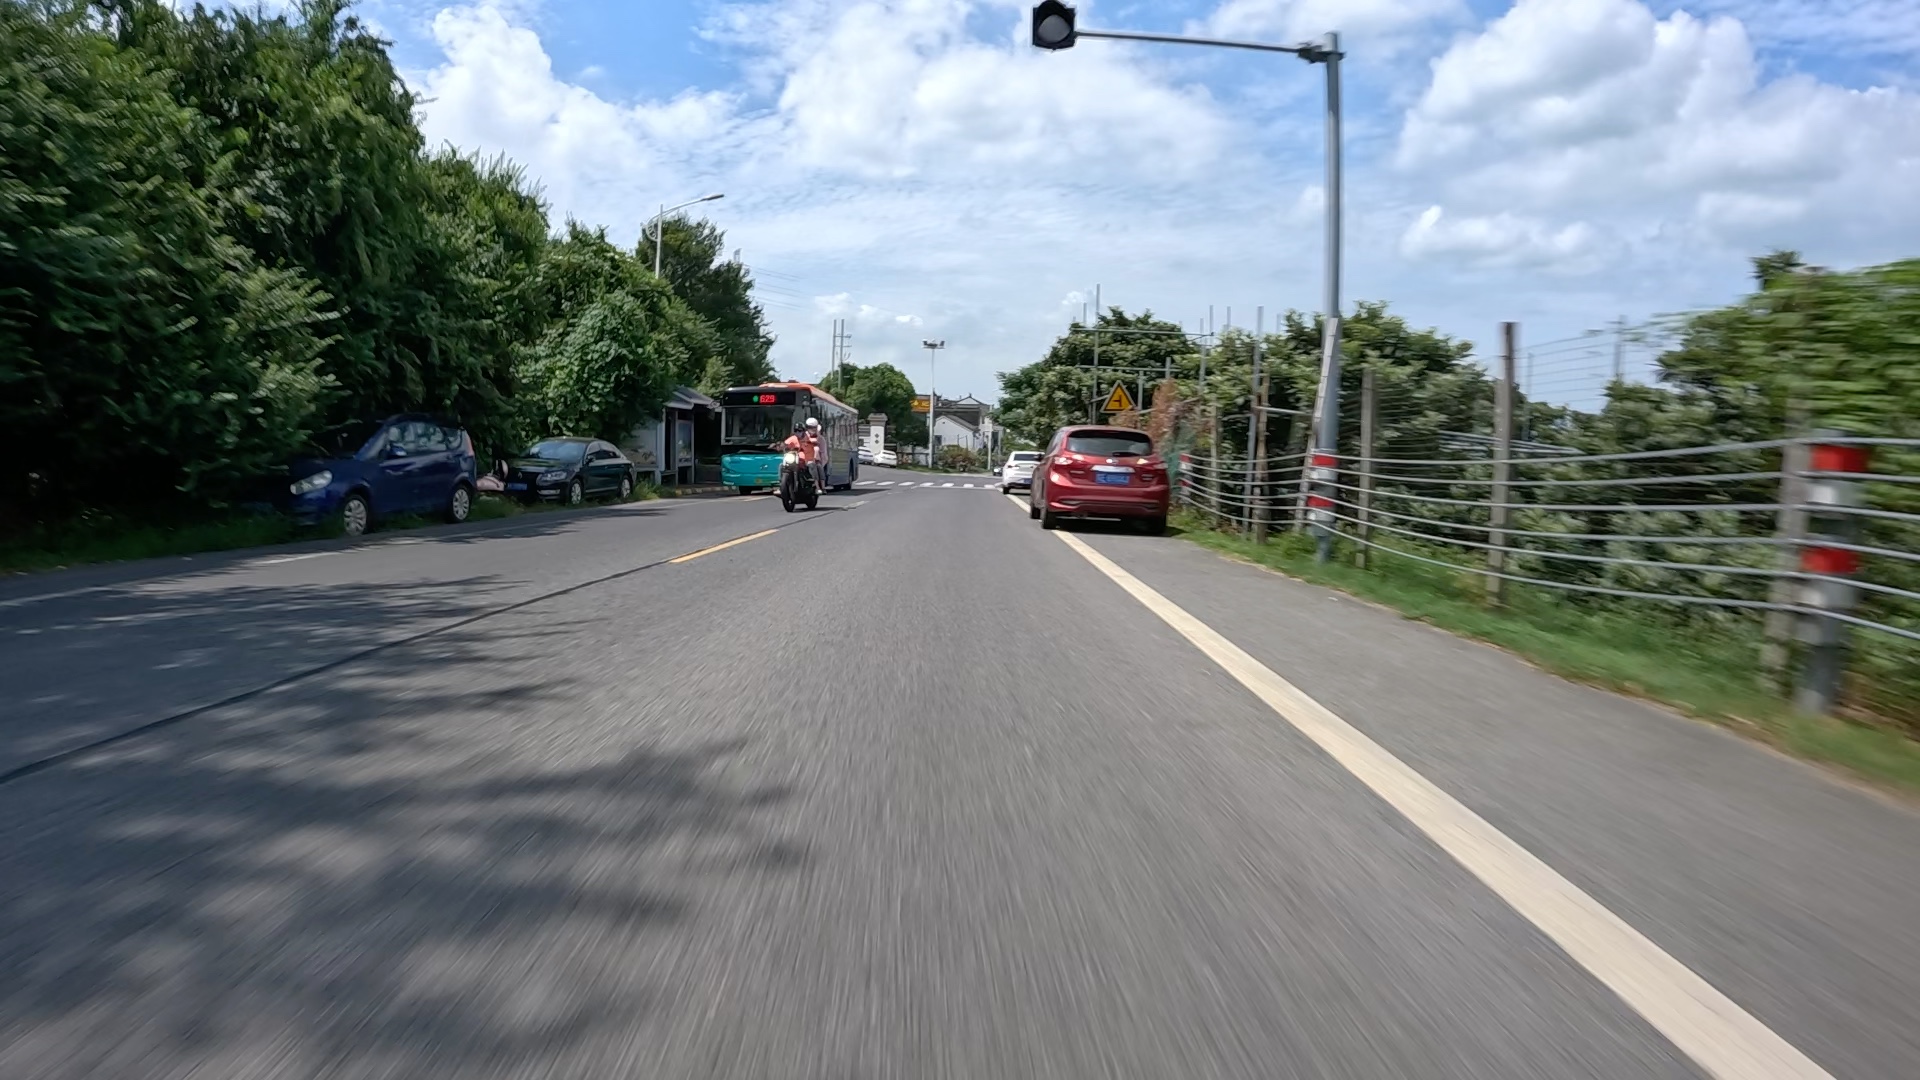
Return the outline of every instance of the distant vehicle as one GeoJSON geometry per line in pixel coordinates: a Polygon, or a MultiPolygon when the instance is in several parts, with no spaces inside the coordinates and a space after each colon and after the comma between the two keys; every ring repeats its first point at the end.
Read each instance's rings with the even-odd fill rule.
{"type": "Polygon", "coordinates": [[[861,445],[857,452],[857,459],[860,464],[869,465],[874,464],[874,452],[869,446],[861,445]]]}
{"type": "Polygon", "coordinates": [[[897,453],[892,450],[882,449],[873,455],[874,459],[873,464],[883,467],[897,467],[899,462],[897,453]]]}
{"type": "Polygon", "coordinates": [[[617,448],[606,442],[589,438],[561,437],[541,440],[528,448],[524,454],[508,462],[503,487],[508,495],[523,501],[554,500],[577,506],[590,497],[609,497],[623,501],[632,493],[635,482],[635,467],[617,448]]]}
{"type": "Polygon", "coordinates": [[[346,535],[361,535],[382,520],[405,514],[431,514],[458,523],[470,515],[476,484],[476,459],[471,437],[458,425],[426,415],[404,414],[381,420],[358,420],[316,434],[306,451],[290,462],[284,506],[298,520],[306,523],[337,522],[346,535]]]}
{"type": "Polygon", "coordinates": [[[1166,464],[1156,453],[1151,438],[1144,431],[1104,426],[1069,426],[1057,431],[1032,475],[1029,500],[1030,518],[1039,520],[1045,529],[1054,529],[1066,518],[1116,518],[1131,521],[1150,534],[1164,533],[1170,508],[1170,489],[1166,464]]]}
{"type": "Polygon", "coordinates": [[[1034,470],[1044,456],[1038,451],[1013,451],[1007,460],[996,472],[1000,475],[1002,493],[1009,493],[1013,487],[1031,488],[1034,470]]]}
{"type": "Polygon", "coordinates": [[[777,488],[780,482],[781,444],[797,425],[811,418],[819,420],[826,452],[825,469],[829,491],[853,488],[859,466],[857,414],[855,410],[810,383],[786,382],[728,389],[722,395],[721,482],[746,495],[759,488],[777,488]]]}

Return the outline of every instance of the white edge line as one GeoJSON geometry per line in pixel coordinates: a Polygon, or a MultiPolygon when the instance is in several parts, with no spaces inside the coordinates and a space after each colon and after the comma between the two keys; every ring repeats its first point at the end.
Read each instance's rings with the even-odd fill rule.
{"type": "MultiPolygon", "coordinates": [[[[252,565],[260,566],[275,565],[334,555],[341,553],[337,550],[330,550],[267,558],[255,560],[252,565]]],[[[423,541],[416,539],[412,542],[418,543],[423,541]]],[[[398,543],[401,541],[394,541],[391,543],[398,543]]]]}
{"type": "Polygon", "coordinates": [[[1060,531],[1053,534],[1155,614],[1342,765],[1598,979],[1711,1076],[1725,1080],[1833,1080],[1816,1063],[1577,886],[1381,746],[1219,634],[1075,536],[1060,531]]]}

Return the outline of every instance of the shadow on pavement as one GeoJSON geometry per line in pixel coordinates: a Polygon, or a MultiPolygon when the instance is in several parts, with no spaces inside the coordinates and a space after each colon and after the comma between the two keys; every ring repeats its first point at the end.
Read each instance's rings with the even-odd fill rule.
{"type": "Polygon", "coordinates": [[[91,592],[0,615],[0,679],[7,687],[8,707],[0,727],[0,774],[29,762],[186,709],[214,702],[421,631],[498,608],[503,587],[518,583],[481,575],[427,583],[386,583],[128,588],[91,592]]]}
{"type": "Polygon", "coordinates": [[[34,596],[80,589],[110,589],[157,583],[189,583],[200,577],[229,572],[259,560],[393,544],[428,542],[470,544],[499,539],[520,539],[561,534],[580,524],[612,516],[646,519],[668,513],[666,501],[550,509],[512,517],[379,531],[360,537],[303,540],[281,545],[237,549],[0,576],[0,620],[12,621],[31,617],[35,607],[68,599],[35,601],[34,596]]]}
{"type": "Polygon", "coordinates": [[[649,955],[661,928],[689,916],[687,884],[698,878],[791,870],[806,863],[806,849],[765,832],[753,815],[790,797],[785,787],[741,789],[724,781],[724,764],[745,747],[740,739],[671,748],[591,737],[623,728],[582,719],[597,706],[564,675],[567,650],[595,645],[577,627],[500,627],[490,621],[356,661],[323,681],[275,691],[0,788],[0,1077],[350,1077],[618,1076],[635,1032],[663,992],[649,955]]]}

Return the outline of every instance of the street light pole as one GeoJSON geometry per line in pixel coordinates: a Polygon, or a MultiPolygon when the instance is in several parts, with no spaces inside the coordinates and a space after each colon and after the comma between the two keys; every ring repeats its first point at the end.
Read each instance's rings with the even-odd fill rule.
{"type": "MultiPolygon", "coordinates": [[[[1325,298],[1322,377],[1315,403],[1309,467],[1317,460],[1331,463],[1337,450],[1340,361],[1342,211],[1340,46],[1338,33],[1329,33],[1323,42],[1287,46],[1255,42],[1121,31],[1096,31],[1077,28],[1075,9],[1060,0],[1043,0],[1032,9],[1032,44],[1050,52],[1072,47],[1081,38],[1195,45],[1292,54],[1307,62],[1326,65],[1326,207],[1325,298]]],[[[1317,523],[1320,561],[1329,558],[1332,526],[1317,523]]],[[[1325,514],[1332,504],[1329,490],[1311,500],[1310,518],[1325,514]]],[[[1330,463],[1315,481],[1323,487],[1336,481],[1330,463]]]]}
{"type": "MultiPolygon", "coordinates": [[[[1323,369],[1317,410],[1322,421],[1312,429],[1314,449],[1330,456],[1338,453],[1339,413],[1339,389],[1341,377],[1342,299],[1341,295],[1342,215],[1342,163],[1340,53],[1338,33],[1328,33],[1323,56],[1327,75],[1325,168],[1326,172],[1325,309],[1323,328],[1323,369]]],[[[1325,564],[1330,558],[1333,530],[1330,522],[1324,525],[1316,523],[1317,561],[1325,564]]],[[[1331,502],[1321,504],[1330,514],[1331,502]]],[[[1330,492],[1323,492],[1323,498],[1330,498],[1330,492]]],[[[1337,477],[1327,476],[1329,483],[1337,477]]]]}
{"type": "Polygon", "coordinates": [[[663,228],[664,219],[667,213],[700,203],[718,200],[724,197],[724,193],[715,193],[691,200],[669,207],[662,204],[660,211],[653,220],[652,231],[655,247],[654,274],[660,278],[662,270],[663,228]]]}
{"type": "Polygon", "coordinates": [[[937,406],[936,376],[935,372],[937,351],[945,347],[944,340],[923,339],[923,346],[928,350],[930,370],[929,377],[928,441],[929,459],[929,468],[937,465],[935,453],[936,438],[934,429],[937,406]]]}

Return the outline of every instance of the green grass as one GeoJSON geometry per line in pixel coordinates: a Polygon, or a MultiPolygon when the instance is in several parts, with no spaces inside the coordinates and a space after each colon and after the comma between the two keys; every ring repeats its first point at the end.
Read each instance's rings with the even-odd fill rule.
{"type": "Polygon", "coordinates": [[[238,512],[164,521],[139,521],[118,517],[95,515],[54,526],[41,526],[0,539],[0,573],[36,572],[88,564],[173,556],[277,544],[329,535],[323,530],[302,528],[280,515],[238,512]]]}
{"type": "Polygon", "coordinates": [[[1480,575],[1451,571],[1376,551],[1370,571],[1351,566],[1351,547],[1339,550],[1344,561],[1316,562],[1312,540],[1294,533],[1275,534],[1264,547],[1238,535],[1212,530],[1201,517],[1176,514],[1177,535],[1213,550],[1397,610],[1406,617],[1507,650],[1558,676],[1666,704],[1690,715],[1726,725],[1797,756],[1838,766],[1870,781],[1911,794],[1920,792],[1920,744],[1892,730],[1801,714],[1758,683],[1758,642],[1744,634],[1704,632],[1655,619],[1571,604],[1565,596],[1514,586],[1504,609],[1494,610],[1483,604],[1484,584],[1480,575]]]}
{"type": "MultiPolygon", "coordinates": [[[[279,514],[234,512],[162,521],[140,521],[119,517],[95,515],[52,527],[40,527],[0,539],[0,574],[40,572],[83,565],[194,554],[322,539],[339,535],[338,526],[304,527],[279,514]]],[[[530,513],[557,512],[571,509],[555,503],[522,504],[492,495],[483,495],[474,500],[469,521],[501,520],[530,513]]],[[[443,523],[439,519],[407,514],[379,522],[378,533],[399,532],[443,523]]],[[[635,502],[661,498],[661,492],[649,481],[640,483],[627,501],[635,502]]]]}

